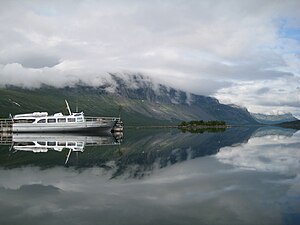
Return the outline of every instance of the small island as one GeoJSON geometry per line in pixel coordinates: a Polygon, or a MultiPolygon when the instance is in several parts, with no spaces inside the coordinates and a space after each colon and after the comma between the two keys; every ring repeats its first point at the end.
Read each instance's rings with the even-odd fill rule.
{"type": "Polygon", "coordinates": [[[188,122],[184,121],[179,124],[178,127],[182,132],[186,132],[187,131],[193,133],[202,133],[206,131],[207,132],[223,132],[229,126],[227,126],[225,121],[205,121],[202,120],[198,121],[190,121],[188,122]]]}

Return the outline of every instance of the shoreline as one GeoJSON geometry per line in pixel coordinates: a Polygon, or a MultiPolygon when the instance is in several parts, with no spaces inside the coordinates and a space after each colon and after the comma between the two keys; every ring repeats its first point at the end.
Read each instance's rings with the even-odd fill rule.
{"type": "Polygon", "coordinates": [[[187,126],[171,125],[126,125],[123,127],[128,128],[138,128],[136,129],[143,128],[175,128],[182,129],[180,128],[187,129],[198,129],[215,128],[229,128],[233,127],[232,125],[218,126],[187,126]]]}
{"type": "MultiPolygon", "coordinates": [[[[224,129],[225,128],[242,127],[264,127],[269,126],[278,127],[282,127],[277,125],[258,124],[247,124],[245,125],[228,125],[222,126],[224,125],[214,126],[202,126],[204,125],[198,126],[192,126],[192,128],[212,128],[220,128],[224,129]]],[[[143,129],[158,128],[162,129],[167,128],[179,128],[177,129],[188,127],[190,126],[171,125],[124,125],[124,128],[130,128],[143,129]]]]}

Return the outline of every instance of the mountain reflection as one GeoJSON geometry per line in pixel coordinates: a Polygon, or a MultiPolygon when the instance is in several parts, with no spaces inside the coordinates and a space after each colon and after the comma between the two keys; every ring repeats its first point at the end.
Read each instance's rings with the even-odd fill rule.
{"type": "MultiPolygon", "coordinates": [[[[221,132],[214,133],[207,132],[196,134],[187,132],[183,133],[175,129],[128,129],[121,145],[123,134],[114,135],[110,134],[99,136],[71,135],[63,134],[14,134],[12,137],[10,151],[1,151],[1,159],[0,166],[5,167],[18,167],[26,165],[32,165],[46,168],[66,164],[77,169],[92,167],[100,167],[110,172],[112,179],[121,176],[136,178],[141,178],[152,173],[154,170],[166,167],[177,163],[196,158],[211,155],[216,155],[222,148],[222,152],[231,146],[242,146],[250,140],[261,137],[268,137],[271,135],[281,138],[294,136],[295,130],[270,127],[234,127],[221,132]],[[79,152],[82,154],[70,154],[73,152],[79,152]],[[29,151],[36,154],[28,154],[29,151]]],[[[227,163],[229,159],[225,159],[219,153],[216,157],[222,157],[219,159],[227,163]]],[[[9,149],[9,143],[5,142],[8,146],[2,147],[9,149]]]]}

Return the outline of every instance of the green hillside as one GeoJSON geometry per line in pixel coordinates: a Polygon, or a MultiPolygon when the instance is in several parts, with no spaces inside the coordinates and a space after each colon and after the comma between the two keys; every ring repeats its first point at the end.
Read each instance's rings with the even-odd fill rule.
{"type": "Polygon", "coordinates": [[[198,120],[209,121],[224,121],[228,124],[244,125],[257,123],[246,109],[235,106],[222,104],[215,98],[188,93],[165,86],[161,85],[157,88],[153,88],[153,84],[145,82],[140,83],[140,80],[132,81],[130,86],[123,80],[114,78],[116,82],[115,86],[108,84],[97,87],[84,86],[79,84],[74,87],[57,88],[46,86],[36,89],[25,89],[17,87],[0,88],[0,117],[7,117],[11,114],[16,114],[43,111],[51,113],[62,112],[67,114],[67,112],[64,100],[68,100],[72,111],[76,111],[78,105],[78,111],[82,111],[89,116],[118,116],[121,108],[121,116],[126,126],[127,125],[175,125],[182,121],[193,121],[198,120]],[[114,90],[112,94],[111,90],[114,90]]]}
{"type": "Polygon", "coordinates": [[[154,118],[149,115],[141,113],[148,107],[148,106],[139,100],[120,98],[120,96],[109,94],[97,89],[89,88],[66,88],[58,89],[50,87],[45,87],[38,89],[23,89],[12,87],[8,88],[0,88],[0,117],[5,118],[9,117],[9,114],[15,114],[41,111],[45,111],[51,113],[62,112],[66,114],[68,113],[64,100],[68,100],[70,106],[72,111],[76,111],[76,107],[78,104],[78,111],[82,111],[89,116],[118,116],[120,107],[121,105],[121,116],[126,125],[159,125],[176,124],[179,120],[163,120],[154,118]],[[136,110],[131,110],[133,106],[136,110]]]}

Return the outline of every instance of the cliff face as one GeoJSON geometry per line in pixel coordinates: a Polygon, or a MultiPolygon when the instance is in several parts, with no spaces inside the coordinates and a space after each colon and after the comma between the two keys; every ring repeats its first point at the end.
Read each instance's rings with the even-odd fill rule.
{"type": "Polygon", "coordinates": [[[67,99],[74,111],[77,104],[79,107],[79,111],[84,111],[87,115],[104,116],[114,116],[118,115],[120,110],[125,123],[132,125],[163,124],[174,124],[184,120],[223,120],[230,124],[255,124],[257,123],[246,109],[234,106],[221,104],[217,99],[185,92],[160,84],[156,83],[150,79],[146,78],[141,75],[121,75],[110,74],[111,78],[109,82],[104,82],[102,86],[93,87],[80,84],[73,87],[57,88],[46,86],[36,89],[31,90],[14,87],[2,88],[0,92],[1,97],[0,102],[0,117],[6,117],[10,113],[14,114],[35,111],[47,111],[51,113],[59,111],[65,111],[64,99],[67,99]]]}
{"type": "Polygon", "coordinates": [[[131,76],[129,84],[123,79],[114,75],[111,75],[116,82],[116,87],[114,95],[120,99],[120,104],[128,99],[137,101],[139,106],[131,104],[128,108],[133,111],[138,112],[141,110],[148,116],[158,118],[170,120],[174,119],[177,120],[196,120],[200,119],[205,120],[222,120],[232,124],[255,124],[257,123],[246,109],[235,106],[220,104],[218,100],[214,98],[181,91],[161,84],[157,84],[148,79],[144,79],[143,76],[137,75],[131,76]]]}

